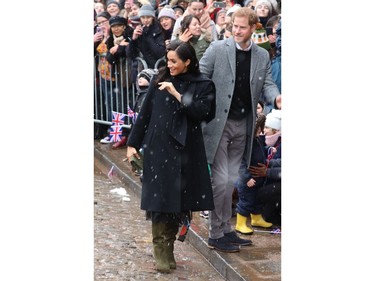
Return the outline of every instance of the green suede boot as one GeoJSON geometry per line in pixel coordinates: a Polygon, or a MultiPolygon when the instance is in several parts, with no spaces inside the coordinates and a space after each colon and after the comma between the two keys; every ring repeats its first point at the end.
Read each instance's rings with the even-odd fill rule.
{"type": "Polygon", "coordinates": [[[176,263],[173,251],[174,251],[174,242],[176,239],[176,235],[178,232],[178,224],[170,223],[168,223],[166,227],[165,236],[165,240],[166,254],[169,262],[170,268],[171,269],[176,269],[176,263]]]}
{"type": "Polygon", "coordinates": [[[170,266],[165,245],[164,232],[165,234],[166,224],[164,223],[152,223],[153,248],[154,252],[154,256],[156,263],[156,270],[165,273],[169,273],[170,271],[170,266]]]}

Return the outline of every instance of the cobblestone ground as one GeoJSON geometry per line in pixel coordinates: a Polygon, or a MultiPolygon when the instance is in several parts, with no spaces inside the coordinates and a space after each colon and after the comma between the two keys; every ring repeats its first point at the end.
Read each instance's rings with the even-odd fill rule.
{"type": "Polygon", "coordinates": [[[192,280],[219,281],[224,280],[220,274],[211,266],[205,258],[190,245],[188,241],[183,242],[175,241],[175,255],[177,263],[177,269],[168,274],[161,274],[155,270],[154,260],[152,250],[151,222],[145,220],[144,212],[139,208],[140,204],[138,197],[128,188],[115,178],[109,179],[100,164],[95,160],[94,195],[94,216],[94,250],[95,280],[162,280],[192,280]],[[123,196],[112,191],[117,188],[124,188],[129,196],[123,196]]]}

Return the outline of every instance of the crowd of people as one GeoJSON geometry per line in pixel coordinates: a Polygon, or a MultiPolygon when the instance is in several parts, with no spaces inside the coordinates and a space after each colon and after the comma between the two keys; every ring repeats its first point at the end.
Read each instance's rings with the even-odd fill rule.
{"type": "MultiPolygon", "coordinates": [[[[281,227],[281,11],[281,0],[165,0],[94,0],[94,51],[100,99],[104,99],[104,114],[110,121],[111,115],[119,101],[117,93],[126,87],[117,76],[121,74],[116,67],[121,59],[128,59],[130,63],[125,75],[129,76],[137,91],[134,104],[128,99],[124,100],[124,107],[133,110],[137,115],[129,129],[123,130],[121,139],[111,144],[114,149],[126,147],[127,159],[142,159],[142,172],[137,171],[142,180],[141,210],[146,211],[146,218],[151,220],[156,269],[161,272],[169,272],[177,266],[172,250],[180,226],[188,225],[192,218],[192,212],[200,212],[207,220],[209,227],[207,242],[209,248],[225,252],[239,252],[241,247],[253,245],[246,235],[254,234],[253,226],[270,229],[274,226],[281,227]],[[139,56],[147,63],[145,69],[140,71],[135,63],[139,56]],[[231,217],[236,217],[236,226],[231,224],[231,217]]],[[[96,136],[104,144],[111,143],[106,126],[96,136]]]]}

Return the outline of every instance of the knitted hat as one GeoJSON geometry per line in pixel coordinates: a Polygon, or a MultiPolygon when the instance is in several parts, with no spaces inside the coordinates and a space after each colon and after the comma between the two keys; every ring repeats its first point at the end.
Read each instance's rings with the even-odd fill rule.
{"type": "Polygon", "coordinates": [[[177,18],[173,9],[168,5],[167,5],[161,9],[159,13],[158,18],[159,20],[162,17],[168,17],[174,20],[178,19],[177,18]]]}
{"type": "Polygon", "coordinates": [[[240,8],[241,8],[241,5],[237,4],[234,4],[231,8],[230,7],[226,13],[226,16],[229,16],[234,12],[240,8]]]}
{"type": "Polygon", "coordinates": [[[253,2],[253,0],[245,0],[243,3],[243,7],[246,7],[251,3],[249,2],[253,2]]]}
{"type": "Polygon", "coordinates": [[[143,5],[139,10],[138,13],[139,17],[146,16],[156,17],[155,16],[155,11],[151,5],[145,4],[147,5],[143,5]]]}
{"type": "Polygon", "coordinates": [[[139,78],[141,77],[145,78],[148,82],[150,82],[152,78],[156,73],[157,72],[153,69],[147,68],[149,69],[145,69],[138,73],[137,77],[139,78]]]}
{"type": "Polygon", "coordinates": [[[269,9],[269,15],[271,15],[273,11],[273,7],[270,1],[268,0],[258,0],[256,3],[255,7],[255,11],[257,10],[258,6],[262,5],[266,5],[269,9]]]}
{"type": "Polygon", "coordinates": [[[215,19],[214,20],[216,24],[218,17],[221,13],[224,13],[225,16],[227,11],[225,10],[227,9],[223,9],[221,8],[216,11],[215,19]]]}
{"type": "Polygon", "coordinates": [[[117,25],[125,25],[126,27],[126,19],[124,17],[120,16],[114,16],[110,18],[109,21],[110,26],[117,25]]]}
{"type": "Polygon", "coordinates": [[[181,14],[184,14],[185,10],[182,6],[178,5],[173,6],[172,8],[174,11],[179,10],[181,11],[181,14]]]}
{"type": "Polygon", "coordinates": [[[112,0],[111,0],[106,3],[106,7],[107,7],[111,4],[116,4],[117,5],[119,9],[121,9],[120,6],[119,2],[112,0]]]}
{"type": "Polygon", "coordinates": [[[281,130],[281,110],[272,109],[272,110],[266,117],[266,121],[265,126],[277,130],[281,130]]]}
{"type": "Polygon", "coordinates": [[[254,43],[263,48],[267,50],[269,50],[271,49],[271,45],[270,44],[267,36],[266,31],[263,27],[261,23],[257,23],[256,28],[256,29],[252,35],[252,39],[254,43]]]}

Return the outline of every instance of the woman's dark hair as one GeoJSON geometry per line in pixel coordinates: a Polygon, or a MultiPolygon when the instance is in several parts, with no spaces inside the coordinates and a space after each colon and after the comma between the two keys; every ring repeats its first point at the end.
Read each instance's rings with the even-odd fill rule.
{"type": "Polygon", "coordinates": [[[275,23],[280,21],[281,17],[280,15],[276,15],[271,17],[270,17],[267,22],[265,27],[269,27],[272,28],[275,24],[275,23]]]}
{"type": "MultiPolygon", "coordinates": [[[[166,50],[165,60],[168,65],[167,55],[169,51],[175,51],[178,57],[185,63],[190,58],[190,63],[187,67],[187,73],[191,74],[196,75],[200,74],[199,64],[194,47],[189,43],[178,40],[173,40],[168,46],[166,50]]],[[[171,77],[169,68],[165,66],[159,69],[159,74],[156,80],[156,84],[161,81],[166,81],[171,77]]]]}
{"type": "Polygon", "coordinates": [[[256,133],[259,128],[261,129],[261,133],[265,132],[264,131],[265,124],[266,120],[266,116],[264,113],[260,113],[257,115],[256,122],[254,130],[255,135],[256,133]]]}
{"type": "Polygon", "coordinates": [[[192,14],[188,15],[184,16],[184,17],[181,22],[180,25],[181,30],[180,34],[181,34],[187,29],[188,29],[193,19],[193,18],[197,19],[200,24],[200,21],[198,17],[194,15],[190,15],[192,14]]]}

